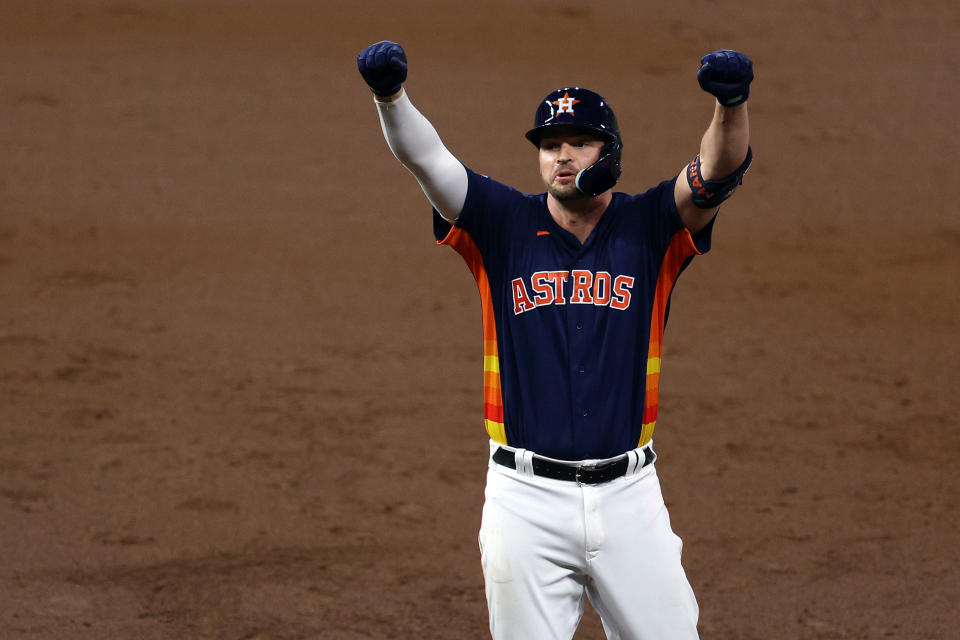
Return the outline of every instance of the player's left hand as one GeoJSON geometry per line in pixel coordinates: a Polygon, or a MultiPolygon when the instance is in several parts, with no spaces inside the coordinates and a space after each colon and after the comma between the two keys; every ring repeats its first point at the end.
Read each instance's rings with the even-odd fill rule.
{"type": "Polygon", "coordinates": [[[697,74],[698,82],[703,90],[715,96],[722,106],[734,106],[745,102],[749,95],[749,86],[754,77],[751,60],[746,55],[734,50],[721,49],[711,52],[701,58],[701,66],[697,74]]]}

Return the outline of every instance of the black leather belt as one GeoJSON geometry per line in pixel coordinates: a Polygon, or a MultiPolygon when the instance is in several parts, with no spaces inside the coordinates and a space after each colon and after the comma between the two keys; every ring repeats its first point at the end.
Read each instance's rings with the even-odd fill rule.
{"type": "MultiPolygon", "coordinates": [[[[585,464],[577,465],[560,463],[534,455],[532,459],[532,465],[533,473],[538,476],[590,485],[600,484],[624,476],[631,466],[631,456],[625,455],[615,461],[598,464],[585,464]]],[[[500,446],[492,456],[494,462],[511,469],[516,469],[515,453],[500,446]]],[[[640,465],[641,468],[650,464],[656,459],[656,455],[649,446],[643,449],[644,459],[640,465]]]]}

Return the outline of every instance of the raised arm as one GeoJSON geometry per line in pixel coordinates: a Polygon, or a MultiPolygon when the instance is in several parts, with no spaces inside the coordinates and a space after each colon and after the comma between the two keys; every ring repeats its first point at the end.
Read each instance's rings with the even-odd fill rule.
{"type": "Polygon", "coordinates": [[[751,60],[741,53],[730,50],[717,50],[703,57],[697,79],[703,89],[715,96],[717,100],[712,120],[702,138],[698,157],[686,166],[676,180],[675,197],[678,210],[685,225],[693,234],[699,231],[713,218],[722,202],[728,198],[739,185],[752,160],[752,153],[749,147],[749,123],[746,103],[753,74],[751,60]]]}
{"type": "Polygon", "coordinates": [[[415,177],[434,208],[448,221],[454,222],[460,214],[466,198],[468,181],[466,169],[446,148],[431,123],[415,108],[403,88],[407,75],[407,60],[403,48],[395,42],[383,41],[366,47],[358,56],[358,69],[373,92],[384,136],[391,150],[397,158],[415,177]]]}

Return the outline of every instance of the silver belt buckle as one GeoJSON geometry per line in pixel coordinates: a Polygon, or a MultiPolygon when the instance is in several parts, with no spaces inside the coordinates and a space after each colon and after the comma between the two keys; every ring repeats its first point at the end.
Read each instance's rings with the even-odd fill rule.
{"type": "Polygon", "coordinates": [[[580,474],[581,470],[585,469],[589,471],[596,470],[598,466],[597,464],[584,464],[582,465],[578,465],[575,469],[575,480],[578,486],[584,486],[584,485],[580,478],[580,474]]]}

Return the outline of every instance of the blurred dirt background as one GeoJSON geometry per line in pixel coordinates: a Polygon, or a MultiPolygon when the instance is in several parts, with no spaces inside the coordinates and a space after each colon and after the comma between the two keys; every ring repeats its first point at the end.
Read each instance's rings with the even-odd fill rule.
{"type": "MultiPolygon", "coordinates": [[[[487,449],[481,418],[480,312],[474,281],[455,252],[434,246],[427,201],[384,144],[369,92],[356,71],[355,54],[381,38],[403,42],[410,58],[409,94],[464,164],[528,191],[540,191],[534,156],[523,136],[539,98],[557,86],[582,83],[606,95],[617,110],[626,141],[622,190],[636,192],[678,172],[694,153],[713,106],[694,80],[700,55],[717,48],[740,48],[757,62],[750,107],[756,161],[743,187],[720,215],[710,255],[693,263],[675,292],[667,338],[657,438],[660,473],[707,639],[955,638],[960,624],[958,430],[960,230],[957,203],[960,8],[955,2],[694,0],[679,4],[615,1],[400,2],[3,0],[0,6],[0,638],[485,638],[487,625],[477,540],[487,449]]],[[[599,621],[589,612],[576,638],[602,639],[599,621]]]]}

